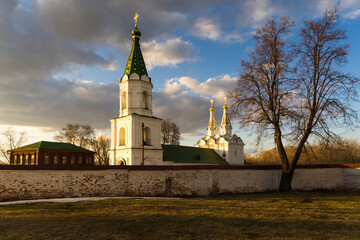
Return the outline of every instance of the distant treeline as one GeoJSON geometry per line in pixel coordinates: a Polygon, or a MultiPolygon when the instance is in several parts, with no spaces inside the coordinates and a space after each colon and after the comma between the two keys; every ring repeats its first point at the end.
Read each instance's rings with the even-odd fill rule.
{"type": "MultiPolygon", "coordinates": [[[[360,145],[358,141],[354,140],[341,139],[335,142],[331,143],[324,141],[319,141],[314,144],[306,146],[299,160],[298,164],[330,164],[353,163],[360,163],[360,145]]],[[[255,155],[245,154],[245,160],[251,164],[256,165],[266,165],[281,164],[281,162],[276,149],[275,148],[263,151],[260,153],[255,155]]],[[[289,159],[292,159],[294,154],[295,154],[296,148],[295,146],[286,146],[285,149],[288,155],[289,159]]]]}

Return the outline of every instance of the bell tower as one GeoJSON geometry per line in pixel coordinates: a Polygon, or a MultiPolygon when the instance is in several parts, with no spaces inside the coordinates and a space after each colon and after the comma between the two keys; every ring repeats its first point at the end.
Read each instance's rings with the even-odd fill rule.
{"type": "Polygon", "coordinates": [[[110,165],[139,165],[143,163],[146,165],[162,165],[162,150],[160,142],[161,119],[157,118],[152,115],[152,90],[153,86],[147,72],[145,62],[141,51],[140,44],[141,31],[137,27],[137,18],[140,16],[136,13],[134,18],[135,22],[135,27],[131,33],[133,42],[129,57],[126,65],[124,73],[119,83],[119,117],[110,120],[111,124],[111,136],[110,159],[110,165]]]}
{"type": "Polygon", "coordinates": [[[152,90],[153,86],[147,72],[144,60],[142,54],[139,41],[141,36],[141,32],[136,26],[132,33],[133,45],[126,65],[124,74],[119,84],[120,88],[120,102],[119,117],[124,116],[135,113],[142,115],[148,116],[152,116],[152,90]]]}

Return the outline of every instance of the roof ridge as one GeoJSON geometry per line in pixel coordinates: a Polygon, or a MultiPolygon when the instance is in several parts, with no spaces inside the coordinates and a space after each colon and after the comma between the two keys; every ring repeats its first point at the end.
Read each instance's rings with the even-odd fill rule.
{"type": "Polygon", "coordinates": [[[17,150],[36,149],[49,150],[68,151],[73,151],[90,152],[94,152],[92,151],[87,149],[76,145],[71,143],[58,142],[44,141],[40,141],[20,147],[15,149],[10,149],[13,150],[17,150]]]}

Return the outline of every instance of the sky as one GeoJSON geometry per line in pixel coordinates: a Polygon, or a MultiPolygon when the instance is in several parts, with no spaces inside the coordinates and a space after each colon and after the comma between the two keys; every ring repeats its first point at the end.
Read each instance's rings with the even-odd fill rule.
{"type": "MultiPolygon", "coordinates": [[[[194,145],[198,139],[206,134],[206,129],[209,117],[210,99],[213,97],[217,124],[221,122],[223,99],[228,91],[235,88],[240,69],[240,60],[245,59],[254,48],[252,36],[257,28],[269,18],[277,18],[286,15],[294,19],[297,24],[292,37],[297,38],[297,29],[302,26],[303,21],[319,18],[325,10],[338,8],[341,18],[339,23],[341,28],[347,30],[348,42],[352,45],[347,64],[343,69],[360,77],[360,0],[235,0],[231,1],[215,0],[146,0],[140,1],[122,0],[0,0],[0,133],[11,126],[18,131],[27,131],[29,143],[43,140],[54,141],[53,136],[68,123],[89,124],[95,128],[97,133],[110,135],[110,124],[109,120],[118,116],[119,102],[119,90],[118,83],[124,72],[124,68],[131,49],[131,31],[134,27],[134,13],[139,13],[138,28],[143,32],[140,43],[149,75],[152,79],[153,86],[153,115],[164,119],[169,118],[179,125],[182,134],[181,145],[194,145]]],[[[242,138],[246,145],[245,152],[253,152],[259,147],[254,145],[256,137],[251,129],[239,129],[236,123],[236,119],[232,119],[233,132],[242,138]]],[[[356,138],[360,133],[359,129],[338,128],[337,132],[345,138],[356,138]]],[[[355,109],[360,110],[359,105],[354,105],[355,109]]]]}

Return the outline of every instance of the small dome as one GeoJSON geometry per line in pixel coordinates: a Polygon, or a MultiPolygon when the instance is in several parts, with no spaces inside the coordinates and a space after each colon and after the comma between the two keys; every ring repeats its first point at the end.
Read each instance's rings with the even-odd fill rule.
{"type": "Polygon", "coordinates": [[[141,36],[141,32],[136,26],[135,29],[132,30],[132,38],[136,38],[134,37],[140,38],[141,36]]]}
{"type": "Polygon", "coordinates": [[[206,135],[203,139],[207,141],[209,138],[210,140],[210,136],[206,135]]]}

